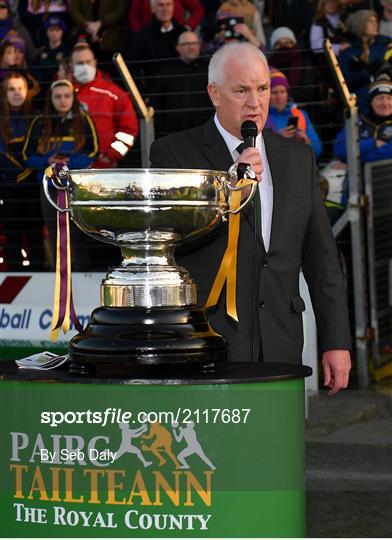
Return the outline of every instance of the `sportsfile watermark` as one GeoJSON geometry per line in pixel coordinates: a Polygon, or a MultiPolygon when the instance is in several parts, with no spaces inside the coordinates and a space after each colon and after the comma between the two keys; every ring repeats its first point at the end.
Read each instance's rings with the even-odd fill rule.
{"type": "Polygon", "coordinates": [[[193,409],[180,407],[172,411],[137,411],[139,412],[125,411],[120,408],[113,408],[109,407],[102,411],[93,410],[89,409],[84,411],[42,411],[40,417],[41,424],[46,424],[52,427],[57,427],[63,424],[96,424],[104,427],[110,424],[133,423],[155,423],[186,424],[192,422],[196,423],[215,424],[219,423],[224,424],[245,424],[251,415],[251,408],[197,408],[193,409]]]}

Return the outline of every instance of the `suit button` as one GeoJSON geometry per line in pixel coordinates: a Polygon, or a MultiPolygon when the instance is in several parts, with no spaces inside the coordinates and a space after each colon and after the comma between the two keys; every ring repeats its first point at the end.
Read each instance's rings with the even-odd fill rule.
{"type": "Polygon", "coordinates": [[[267,304],[266,301],[262,300],[259,302],[259,307],[261,308],[265,308],[267,304]]]}
{"type": "Polygon", "coordinates": [[[268,261],[264,260],[266,261],[263,261],[262,266],[263,268],[267,268],[269,266],[268,261]]]}

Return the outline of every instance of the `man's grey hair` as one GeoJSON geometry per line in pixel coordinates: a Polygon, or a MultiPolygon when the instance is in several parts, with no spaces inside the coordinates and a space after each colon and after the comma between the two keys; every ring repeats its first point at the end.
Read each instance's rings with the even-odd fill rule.
{"type": "MultiPolygon", "coordinates": [[[[154,12],[156,7],[157,0],[150,0],[150,6],[152,11],[154,12]]],[[[173,0],[173,4],[174,2],[174,0],[173,0]]]]}
{"type": "Polygon", "coordinates": [[[265,64],[268,70],[268,62],[266,57],[262,51],[250,43],[248,42],[232,42],[224,45],[214,53],[210,61],[208,71],[208,83],[210,84],[214,83],[220,85],[224,82],[225,76],[224,69],[226,62],[234,56],[240,58],[245,54],[252,53],[254,56],[259,58],[265,64]]]}

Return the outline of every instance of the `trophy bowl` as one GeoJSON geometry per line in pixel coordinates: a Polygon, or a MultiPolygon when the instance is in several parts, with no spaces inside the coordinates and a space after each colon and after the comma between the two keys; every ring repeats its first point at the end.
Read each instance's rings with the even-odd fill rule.
{"type": "Polygon", "coordinates": [[[246,201],[235,211],[230,210],[230,197],[233,190],[231,175],[223,171],[172,169],[131,169],[99,170],[69,170],[63,174],[66,184],[61,188],[69,191],[69,208],[60,209],[51,198],[48,178],[44,176],[44,189],[49,202],[60,212],[68,211],[76,225],[87,234],[98,240],[120,246],[123,258],[121,265],[110,269],[101,285],[101,307],[94,310],[89,326],[70,341],[71,372],[91,372],[91,364],[99,364],[101,373],[113,373],[113,363],[128,375],[136,364],[144,366],[175,364],[184,365],[195,363],[206,366],[227,358],[226,341],[212,330],[204,310],[197,307],[196,286],[186,269],[176,265],[174,258],[175,245],[182,240],[199,237],[213,230],[228,213],[238,213],[252,197],[255,190],[255,183],[246,201]]]}
{"type": "Polygon", "coordinates": [[[219,171],[138,169],[117,169],[115,170],[85,170],[71,171],[70,193],[72,218],[81,229],[98,240],[125,246],[135,243],[152,243],[172,242],[196,233],[214,225],[222,214],[227,210],[229,193],[227,174],[219,171]]]}

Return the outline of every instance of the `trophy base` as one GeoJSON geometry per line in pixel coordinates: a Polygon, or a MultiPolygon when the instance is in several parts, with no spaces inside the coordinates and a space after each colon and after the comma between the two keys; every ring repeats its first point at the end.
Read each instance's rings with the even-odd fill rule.
{"type": "Polygon", "coordinates": [[[147,377],[181,376],[181,374],[200,373],[213,371],[217,363],[228,361],[227,341],[212,330],[204,309],[195,307],[187,308],[157,308],[145,309],[100,307],[93,311],[89,325],[79,334],[72,339],[69,346],[70,370],[72,374],[102,377],[147,377]]]}

